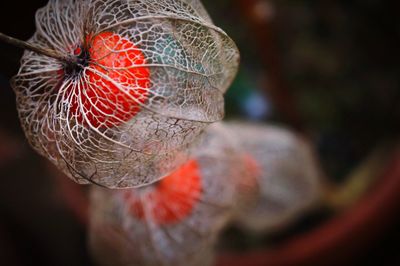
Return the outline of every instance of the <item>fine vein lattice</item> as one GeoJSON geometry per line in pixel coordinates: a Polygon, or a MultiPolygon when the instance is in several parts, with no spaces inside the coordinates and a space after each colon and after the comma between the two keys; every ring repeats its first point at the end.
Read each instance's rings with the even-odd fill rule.
{"type": "Polygon", "coordinates": [[[224,113],[223,94],[231,83],[237,69],[239,56],[235,44],[223,31],[214,25],[200,2],[196,0],[52,0],[36,14],[36,32],[29,41],[39,47],[57,54],[57,59],[25,50],[18,73],[14,78],[12,84],[17,96],[17,102],[20,118],[27,137],[34,148],[52,161],[69,176],[79,183],[95,183],[112,188],[135,187],[150,183],[166,175],[185,161],[188,146],[193,143],[208,124],[222,119],[224,113]]]}
{"type": "Polygon", "coordinates": [[[198,146],[190,160],[171,174],[156,183],[145,187],[112,191],[97,187],[93,187],[91,195],[90,248],[94,257],[100,265],[109,266],[137,265],[200,266],[212,265],[214,254],[214,249],[219,232],[229,222],[235,211],[240,190],[238,186],[245,173],[241,163],[242,158],[228,132],[220,125],[214,125],[209,127],[202,142],[198,146]]]}

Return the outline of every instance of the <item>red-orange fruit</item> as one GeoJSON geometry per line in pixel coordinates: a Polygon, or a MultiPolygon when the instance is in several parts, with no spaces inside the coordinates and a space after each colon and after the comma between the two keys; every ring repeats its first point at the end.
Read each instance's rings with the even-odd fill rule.
{"type": "Polygon", "coordinates": [[[243,153],[241,158],[242,158],[243,169],[242,176],[238,184],[238,190],[239,196],[243,196],[247,199],[253,199],[257,193],[258,187],[258,180],[262,172],[261,167],[255,158],[251,154],[247,153],[243,153]]]}
{"type": "Polygon", "coordinates": [[[199,166],[197,160],[190,160],[177,170],[168,176],[159,181],[151,187],[135,189],[126,194],[131,214],[139,219],[151,219],[158,224],[169,224],[176,223],[183,220],[192,212],[202,194],[201,175],[199,166]]]}
{"type": "Polygon", "coordinates": [[[146,63],[145,56],[139,48],[131,41],[115,33],[109,32],[104,32],[92,37],[88,37],[86,47],[78,48],[73,52],[78,56],[83,52],[87,51],[89,64],[85,71],[79,77],[79,86],[74,86],[71,99],[70,113],[75,116],[77,121],[86,125],[98,128],[107,128],[120,125],[133,118],[141,109],[141,105],[143,105],[147,99],[149,94],[150,78],[150,72],[148,67],[142,66],[146,63]]]}
{"type": "Polygon", "coordinates": [[[243,162],[246,170],[254,180],[258,178],[262,173],[262,171],[261,167],[257,161],[253,156],[248,153],[245,153],[243,156],[243,162]]]}

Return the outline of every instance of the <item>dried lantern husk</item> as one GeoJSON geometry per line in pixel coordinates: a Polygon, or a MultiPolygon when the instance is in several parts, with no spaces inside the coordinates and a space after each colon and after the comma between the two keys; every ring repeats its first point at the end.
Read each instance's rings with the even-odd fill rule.
{"type": "Polygon", "coordinates": [[[233,220],[243,228],[256,233],[267,233],[281,228],[293,222],[308,209],[318,204],[322,190],[319,170],[311,146],[302,138],[286,129],[268,125],[259,125],[241,122],[232,122],[225,125],[240,142],[242,152],[251,158],[247,178],[253,178],[258,188],[252,191],[255,195],[253,203],[241,207],[233,220]]]}
{"type": "Polygon", "coordinates": [[[138,187],[156,181],[175,169],[186,160],[188,147],[193,144],[206,126],[221,119],[225,113],[223,95],[234,78],[238,66],[239,54],[233,41],[220,29],[214,25],[200,2],[195,0],[51,0],[46,6],[38,10],[36,17],[36,32],[29,41],[42,49],[49,50],[66,60],[56,59],[30,51],[25,51],[18,74],[13,78],[12,85],[17,97],[17,106],[22,126],[29,141],[36,151],[49,159],[71,178],[81,184],[93,183],[110,188],[138,187]]]}
{"type": "Polygon", "coordinates": [[[211,265],[214,260],[214,250],[218,235],[222,228],[232,219],[238,198],[238,185],[244,172],[241,168],[241,159],[229,132],[219,124],[209,126],[204,138],[187,164],[184,171],[178,170],[178,176],[171,175],[147,187],[124,190],[109,190],[93,186],[91,193],[91,202],[89,238],[90,249],[95,260],[101,265],[195,265],[202,266],[211,265]],[[176,180],[171,182],[170,177],[176,180]],[[197,176],[200,182],[195,181],[197,176]],[[196,164],[198,168],[192,169],[196,164]],[[168,186],[164,186],[166,181],[168,186]]]}

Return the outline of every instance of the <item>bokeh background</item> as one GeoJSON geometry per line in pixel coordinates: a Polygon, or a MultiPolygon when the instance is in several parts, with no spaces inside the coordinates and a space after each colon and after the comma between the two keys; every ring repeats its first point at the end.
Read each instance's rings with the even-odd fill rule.
{"type": "MultiPolygon", "coordinates": [[[[346,1],[276,0],[203,0],[216,25],[224,29],[236,42],[241,52],[241,65],[237,78],[226,96],[227,119],[240,118],[286,126],[308,137],[316,149],[326,185],[325,197],[318,208],[305,214],[290,226],[267,236],[247,236],[237,228],[228,228],[220,247],[223,252],[239,254],[256,250],[278,249],[294,239],[309,234],[345,213],[356,213],[372,194],[381,193],[380,212],[362,213],[366,225],[374,224],[374,228],[365,226],[350,236],[360,240],[337,242],[339,246],[347,242],[348,251],[337,254],[335,250],[325,250],[324,256],[328,254],[352,265],[399,265],[400,212],[399,197],[393,194],[400,194],[400,172],[395,166],[395,156],[399,156],[398,142],[400,115],[400,72],[399,61],[400,33],[399,4],[395,1],[363,0],[346,1]],[[377,189],[389,183],[391,188],[384,191],[377,189]],[[377,215],[382,216],[371,223],[369,217],[377,215]],[[364,170],[355,174],[360,167],[364,170]]],[[[0,42],[0,265],[92,265],[86,249],[84,192],[70,181],[63,177],[29,147],[20,128],[15,105],[15,96],[8,81],[17,71],[22,51],[0,42]]],[[[46,4],[45,0],[15,1],[1,1],[0,32],[22,39],[28,39],[35,31],[34,16],[36,9],[46,4]]],[[[301,261],[305,265],[329,265],[315,259],[301,261]]],[[[273,265],[274,261],[265,264],[258,252],[255,265],[273,265]]],[[[317,237],[310,238],[310,247],[319,243],[317,237]]],[[[250,266],[253,258],[244,255],[250,266]]],[[[338,227],[351,225],[338,222],[338,227]]],[[[335,228],[326,233],[335,234],[335,228]]],[[[229,258],[220,263],[228,262],[229,258]]]]}

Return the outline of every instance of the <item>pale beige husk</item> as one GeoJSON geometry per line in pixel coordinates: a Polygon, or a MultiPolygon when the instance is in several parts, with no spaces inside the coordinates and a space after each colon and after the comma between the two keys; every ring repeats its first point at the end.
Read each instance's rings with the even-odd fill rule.
{"type": "Polygon", "coordinates": [[[257,189],[249,192],[256,194],[252,203],[241,206],[234,220],[238,224],[243,228],[254,233],[269,233],[284,228],[297,220],[307,211],[319,204],[322,194],[322,185],[321,172],[318,166],[314,152],[311,146],[305,139],[285,128],[271,125],[260,125],[243,122],[233,122],[225,124],[240,143],[242,152],[251,156],[255,164],[246,178],[254,178],[257,189]]]}
{"type": "MultiPolygon", "coordinates": [[[[154,208],[154,202],[148,193],[152,191],[157,184],[148,187],[125,190],[109,190],[96,187],[92,187],[91,196],[89,246],[93,256],[100,266],[125,266],[136,265],[157,266],[161,265],[176,266],[203,266],[212,265],[214,258],[215,246],[219,233],[231,220],[235,211],[240,192],[239,185],[244,173],[242,166],[242,157],[240,157],[234,140],[222,125],[213,125],[208,128],[202,141],[191,158],[197,161],[200,167],[201,187],[201,193],[196,197],[194,206],[190,213],[176,221],[164,224],[155,221],[153,210],[164,211],[159,208],[154,208]],[[129,203],[133,199],[140,200],[144,210],[144,217],[137,217],[131,212],[129,203]]],[[[166,206],[175,211],[173,202],[167,202],[166,206]]],[[[178,194],[183,192],[179,189],[178,194]]]]}
{"type": "MultiPolygon", "coordinates": [[[[11,82],[17,97],[17,106],[22,126],[29,141],[36,151],[49,159],[71,178],[81,184],[94,183],[111,188],[139,187],[158,180],[173,170],[187,159],[187,151],[208,124],[223,119],[224,105],[223,95],[232,81],[238,68],[239,54],[234,42],[219,28],[214,25],[201,3],[195,0],[50,0],[46,6],[38,10],[36,17],[36,32],[29,42],[65,57],[74,57],[73,48],[83,43],[88,36],[94,36],[102,32],[113,32],[133,42],[145,56],[146,62],[139,66],[149,68],[151,84],[148,88],[140,88],[149,91],[146,102],[138,102],[142,111],[127,122],[104,126],[93,126],[88,119],[81,121],[71,114],[71,98],[86,92],[80,87],[82,81],[91,86],[89,79],[85,78],[85,71],[96,71],[89,66],[83,68],[81,83],[74,78],[60,75],[64,66],[62,61],[26,50],[21,60],[21,69],[11,82]]],[[[117,84],[120,94],[126,96],[131,88],[123,84],[117,84]]],[[[91,112],[84,106],[78,106],[84,112],[91,112]]]]}

